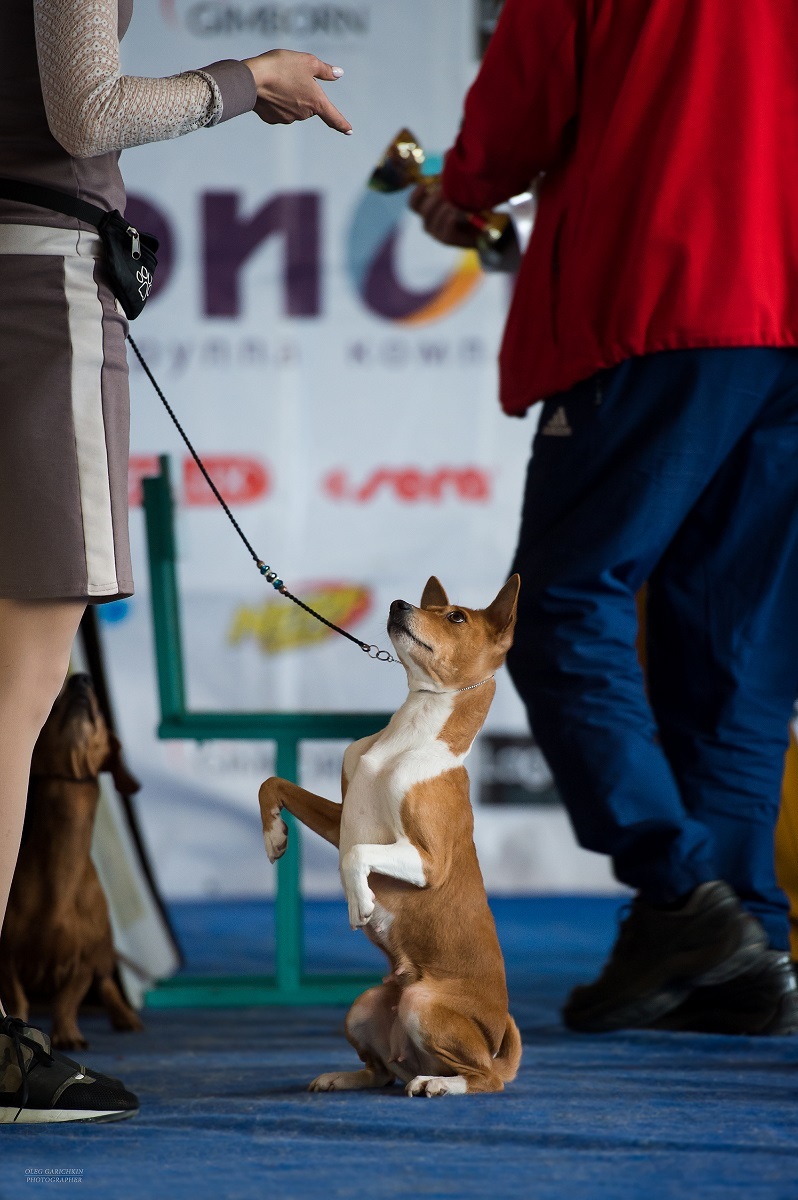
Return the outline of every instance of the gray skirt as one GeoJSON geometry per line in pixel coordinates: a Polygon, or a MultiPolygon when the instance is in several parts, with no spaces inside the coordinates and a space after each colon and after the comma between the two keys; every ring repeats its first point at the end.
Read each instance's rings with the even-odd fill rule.
{"type": "Polygon", "coordinates": [[[102,244],[97,234],[41,226],[0,224],[0,597],[18,599],[82,599],[93,603],[133,594],[128,532],[129,399],[124,317],[118,313],[101,264],[102,244]]]}

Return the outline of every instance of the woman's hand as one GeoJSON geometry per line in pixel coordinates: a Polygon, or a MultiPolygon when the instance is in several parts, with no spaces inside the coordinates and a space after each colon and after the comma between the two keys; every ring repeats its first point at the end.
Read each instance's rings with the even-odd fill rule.
{"type": "Polygon", "coordinates": [[[425,231],[436,240],[448,245],[471,249],[476,247],[480,232],[469,220],[467,213],[451,204],[446,200],[440,187],[419,184],[412,193],[409,203],[411,209],[422,217],[425,231]]]}
{"type": "Polygon", "coordinates": [[[343,74],[343,69],[324,63],[312,54],[275,49],[253,58],[243,60],[253,73],[257,89],[258,97],[254,110],[263,121],[270,124],[288,124],[318,115],[328,126],[345,134],[353,132],[350,123],[330,102],[317,80],[334,81],[343,74]]]}

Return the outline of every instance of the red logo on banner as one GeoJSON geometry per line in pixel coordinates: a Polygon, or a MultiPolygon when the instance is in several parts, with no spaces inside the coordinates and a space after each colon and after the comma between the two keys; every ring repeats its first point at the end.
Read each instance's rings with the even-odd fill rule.
{"type": "Polygon", "coordinates": [[[438,503],[448,498],[471,503],[487,503],[491,494],[491,474],[483,468],[467,466],[425,469],[416,467],[378,467],[360,484],[353,483],[346,469],[340,468],[330,471],[322,481],[322,489],[333,500],[367,504],[379,495],[387,494],[404,503],[438,503]]]}
{"type": "MultiPolygon", "coordinates": [[[[267,468],[260,460],[240,455],[207,455],[203,459],[211,477],[227,503],[233,505],[252,503],[265,497],[271,490],[271,479],[267,468]]],[[[192,457],[185,456],[182,465],[182,503],[189,506],[212,505],[218,503],[192,457]]],[[[142,504],[142,478],[158,474],[158,455],[132,455],[129,460],[128,489],[130,507],[142,504]]]]}
{"type": "MultiPolygon", "coordinates": [[[[269,476],[263,464],[258,460],[244,456],[212,455],[202,457],[207,470],[226,502],[230,504],[252,503],[266,494],[270,485],[269,476]]],[[[195,506],[218,503],[195,462],[190,458],[185,458],[183,466],[184,503],[195,506]]]]}

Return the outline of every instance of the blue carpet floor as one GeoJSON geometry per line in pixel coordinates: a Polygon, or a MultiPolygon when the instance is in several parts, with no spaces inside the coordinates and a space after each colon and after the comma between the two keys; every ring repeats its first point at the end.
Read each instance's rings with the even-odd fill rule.
{"type": "MultiPolygon", "coordinates": [[[[391,1200],[402,1197],[562,1200],[716,1200],[796,1200],[798,1196],[798,1039],[740,1039],[638,1032],[600,1037],[569,1036],[558,1024],[557,1007],[572,984],[594,977],[615,934],[617,902],[605,899],[540,898],[495,901],[494,908],[508,964],[513,1010],[524,1037],[525,1055],[519,1078],[503,1095],[407,1100],[398,1088],[376,1093],[310,1095],[304,1087],[318,1072],[353,1065],[353,1056],[341,1033],[343,1009],[148,1012],[144,1035],[114,1035],[99,1016],[83,1022],[93,1048],[85,1057],[100,1070],[123,1077],[143,1100],[139,1118],[119,1125],[86,1127],[3,1127],[0,1133],[0,1199],[28,1196],[30,1185],[110,1200],[231,1200],[267,1197],[276,1200],[391,1200]]],[[[245,903],[177,904],[172,913],[192,971],[257,972],[270,967],[269,905],[245,903]]],[[[313,903],[308,906],[308,965],[368,968],[380,961],[363,936],[350,933],[340,903],[313,903]]]]}

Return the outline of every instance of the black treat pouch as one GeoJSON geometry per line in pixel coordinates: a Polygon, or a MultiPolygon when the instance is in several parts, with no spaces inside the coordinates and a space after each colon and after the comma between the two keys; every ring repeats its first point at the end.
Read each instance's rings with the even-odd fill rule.
{"type": "Polygon", "coordinates": [[[151,292],[157,260],[158,241],[154,236],[138,231],[117,210],[107,211],[58,190],[14,180],[0,178],[0,198],[47,208],[81,220],[97,228],[105,249],[105,265],[111,288],[128,321],[132,321],[141,313],[151,292]]]}
{"type": "Polygon", "coordinates": [[[105,263],[112,289],[128,320],[133,321],[142,311],[152,288],[157,259],[158,240],[153,236],[139,231],[125,220],[117,210],[103,214],[97,227],[104,244],[106,254],[105,263]]]}

